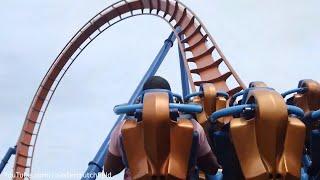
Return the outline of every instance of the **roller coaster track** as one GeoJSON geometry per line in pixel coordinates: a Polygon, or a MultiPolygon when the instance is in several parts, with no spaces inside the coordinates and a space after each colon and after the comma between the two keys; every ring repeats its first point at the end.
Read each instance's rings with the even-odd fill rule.
{"type": "MultiPolygon", "coordinates": [[[[122,0],[104,9],[84,25],[71,39],[57,57],[47,72],[38,88],[30,106],[19,138],[17,144],[17,149],[14,167],[14,174],[18,175],[31,173],[32,164],[37,140],[43,119],[51,99],[54,93],[65,74],[77,58],[89,44],[108,28],[123,20],[133,17],[143,15],[149,15],[161,18],[167,22],[174,31],[178,41],[179,47],[185,62],[185,67],[188,72],[188,77],[193,91],[202,83],[213,83],[218,90],[225,91],[232,95],[246,87],[238,76],[200,20],[194,13],[181,2],[173,0],[136,0],[130,1],[122,0]],[[233,87],[228,86],[227,81],[231,76],[235,79],[237,86],[233,87]],[[221,65],[224,63],[228,70],[227,72],[221,74],[221,65]],[[200,77],[200,81],[194,81],[195,74],[200,77]],[[196,68],[191,70],[189,66],[194,63],[196,68]],[[181,27],[181,32],[175,31],[177,27],[181,27]],[[179,37],[184,37],[183,41],[179,37]]],[[[26,175],[24,178],[16,177],[13,179],[31,179],[26,175]]]]}

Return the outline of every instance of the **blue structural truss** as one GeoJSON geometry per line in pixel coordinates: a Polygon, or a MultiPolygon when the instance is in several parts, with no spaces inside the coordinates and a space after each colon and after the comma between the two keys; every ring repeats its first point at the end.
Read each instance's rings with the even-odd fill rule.
{"type": "Polygon", "coordinates": [[[16,146],[14,147],[10,147],[2,160],[0,164],[0,174],[1,174],[9,160],[11,156],[16,154],[16,146]]]}

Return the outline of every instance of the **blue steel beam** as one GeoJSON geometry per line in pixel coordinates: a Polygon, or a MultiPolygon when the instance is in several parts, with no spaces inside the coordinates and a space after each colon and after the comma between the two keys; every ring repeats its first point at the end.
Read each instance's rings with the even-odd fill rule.
{"type": "Polygon", "coordinates": [[[14,147],[10,147],[2,160],[0,164],[0,174],[1,174],[9,160],[12,155],[16,154],[16,146],[14,147]]]}
{"type": "MultiPolygon", "coordinates": [[[[128,103],[129,104],[133,104],[135,100],[139,95],[142,91],[143,85],[151,76],[154,76],[164,59],[170,49],[173,45],[174,42],[176,38],[175,34],[172,32],[169,37],[165,41],[160,51],[157,55],[146,73],[138,85],[131,97],[128,103]]],[[[109,143],[108,145],[110,139],[111,133],[116,126],[120,122],[124,119],[124,115],[120,115],[108,135],[95,156],[93,160],[89,162],[88,167],[85,173],[82,178],[82,180],[95,180],[97,177],[99,172],[102,172],[104,163],[104,158],[107,151],[109,147],[109,143]]]]}
{"type": "MultiPolygon", "coordinates": [[[[180,67],[181,81],[182,89],[182,93],[183,97],[188,96],[186,95],[190,94],[190,89],[188,76],[187,71],[184,64],[184,59],[181,51],[179,47],[178,46],[179,57],[180,67]]],[[[179,31],[180,33],[181,29],[179,26],[177,29],[178,33],[179,31]]],[[[184,37],[182,36],[180,36],[180,38],[182,41],[184,37]]]]}

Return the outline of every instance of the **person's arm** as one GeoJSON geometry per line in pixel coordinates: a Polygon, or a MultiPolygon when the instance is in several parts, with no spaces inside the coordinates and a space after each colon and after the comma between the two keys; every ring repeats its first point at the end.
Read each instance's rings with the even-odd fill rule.
{"type": "Polygon", "coordinates": [[[105,161],[104,164],[104,170],[105,174],[111,174],[111,176],[113,176],[121,172],[125,167],[122,161],[122,157],[120,156],[113,155],[112,153],[108,151],[106,155],[105,161]]]}
{"type": "Polygon", "coordinates": [[[197,166],[203,171],[207,174],[213,175],[217,173],[218,169],[221,168],[221,167],[218,162],[216,157],[212,151],[210,151],[210,152],[200,157],[198,157],[197,162],[197,166]]]}
{"type": "Polygon", "coordinates": [[[121,153],[120,139],[121,133],[121,129],[124,122],[120,122],[114,129],[111,135],[111,136],[109,144],[109,148],[106,154],[104,164],[104,172],[107,174],[111,174],[111,176],[113,176],[121,172],[125,167],[122,160],[121,153]]]}
{"type": "Polygon", "coordinates": [[[202,127],[199,123],[194,120],[193,122],[195,130],[199,133],[199,141],[197,159],[197,165],[199,168],[199,169],[203,171],[207,174],[213,175],[217,173],[218,169],[221,168],[221,167],[218,162],[216,157],[212,151],[207,139],[206,135],[203,128],[202,127]]]}

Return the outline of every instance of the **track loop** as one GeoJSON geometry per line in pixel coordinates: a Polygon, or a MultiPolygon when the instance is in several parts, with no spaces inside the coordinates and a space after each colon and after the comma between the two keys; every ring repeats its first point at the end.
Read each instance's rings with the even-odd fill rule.
{"type": "MultiPolygon", "coordinates": [[[[104,9],[90,20],[73,36],[54,61],[40,84],[31,104],[27,115],[19,138],[17,144],[17,153],[14,168],[14,173],[22,174],[26,172],[31,173],[32,162],[37,140],[43,119],[51,99],[55,91],[66,73],[73,63],[88,45],[107,29],[121,21],[129,18],[141,15],[149,15],[158,17],[166,21],[174,31],[178,26],[183,30],[179,34],[175,32],[178,40],[179,46],[185,61],[185,66],[188,71],[189,80],[193,91],[196,91],[195,86],[199,86],[202,82],[212,82],[218,91],[228,91],[231,95],[246,87],[226,59],[213,39],[199,19],[192,11],[179,1],[171,0],[136,0],[130,1],[122,0],[104,9]],[[236,87],[232,87],[226,83],[228,77],[233,77],[236,81],[236,87]],[[219,69],[221,64],[225,64],[228,69],[227,73],[221,73],[219,69]],[[188,62],[196,64],[196,68],[190,71],[188,62]],[[201,80],[196,82],[193,79],[193,74],[197,74],[201,80]],[[212,55],[213,51],[220,56],[214,59],[212,55]],[[187,57],[186,51],[190,52],[193,55],[187,57]],[[185,39],[183,41],[179,40],[181,36],[185,39]]],[[[23,178],[14,178],[17,179],[25,179],[23,178]]]]}

